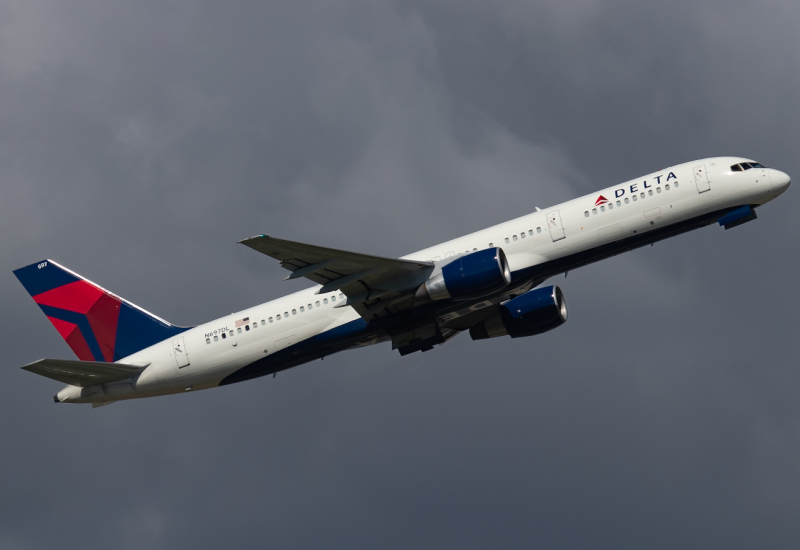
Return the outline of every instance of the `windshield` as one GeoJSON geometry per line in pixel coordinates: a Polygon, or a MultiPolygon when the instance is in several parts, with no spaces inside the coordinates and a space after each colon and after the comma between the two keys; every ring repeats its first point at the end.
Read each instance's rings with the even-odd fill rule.
{"type": "Polygon", "coordinates": [[[731,166],[731,171],[736,172],[748,170],[752,168],[766,168],[765,166],[759,163],[751,162],[744,162],[731,166]]]}

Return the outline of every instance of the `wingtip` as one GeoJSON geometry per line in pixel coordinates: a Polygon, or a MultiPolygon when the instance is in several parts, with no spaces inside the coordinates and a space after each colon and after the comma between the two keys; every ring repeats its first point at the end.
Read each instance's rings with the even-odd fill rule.
{"type": "Polygon", "coordinates": [[[262,235],[257,235],[238,241],[237,240],[237,244],[247,244],[248,241],[251,241],[255,239],[264,238],[269,238],[269,235],[261,234],[262,235]]]}

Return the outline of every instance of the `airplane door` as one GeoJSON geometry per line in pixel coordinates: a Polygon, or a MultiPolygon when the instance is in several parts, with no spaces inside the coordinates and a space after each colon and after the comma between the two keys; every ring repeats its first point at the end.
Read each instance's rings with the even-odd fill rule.
{"type": "Polygon", "coordinates": [[[552,241],[554,242],[565,238],[565,235],[559,211],[552,211],[547,214],[548,226],[552,241]]]}
{"type": "Polygon", "coordinates": [[[173,341],[173,351],[178,368],[182,368],[187,366],[191,363],[189,361],[188,354],[185,348],[184,338],[181,336],[173,341]]]}
{"type": "Polygon", "coordinates": [[[695,182],[699,193],[702,193],[710,190],[710,178],[707,172],[705,165],[700,165],[693,168],[695,182]]]}

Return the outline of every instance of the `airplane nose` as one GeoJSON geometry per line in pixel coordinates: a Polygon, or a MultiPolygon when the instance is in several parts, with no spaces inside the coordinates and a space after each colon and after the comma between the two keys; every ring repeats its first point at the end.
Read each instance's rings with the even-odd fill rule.
{"type": "Polygon", "coordinates": [[[776,195],[780,195],[790,186],[791,180],[788,174],[778,170],[770,169],[769,171],[769,175],[772,185],[776,195]]]}

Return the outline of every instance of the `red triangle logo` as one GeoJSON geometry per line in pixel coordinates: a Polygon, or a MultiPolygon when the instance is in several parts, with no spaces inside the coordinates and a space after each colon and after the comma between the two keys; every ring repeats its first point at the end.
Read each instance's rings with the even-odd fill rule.
{"type": "Polygon", "coordinates": [[[608,201],[604,196],[600,195],[597,200],[596,199],[595,206],[596,206],[607,203],[608,201]]]}

